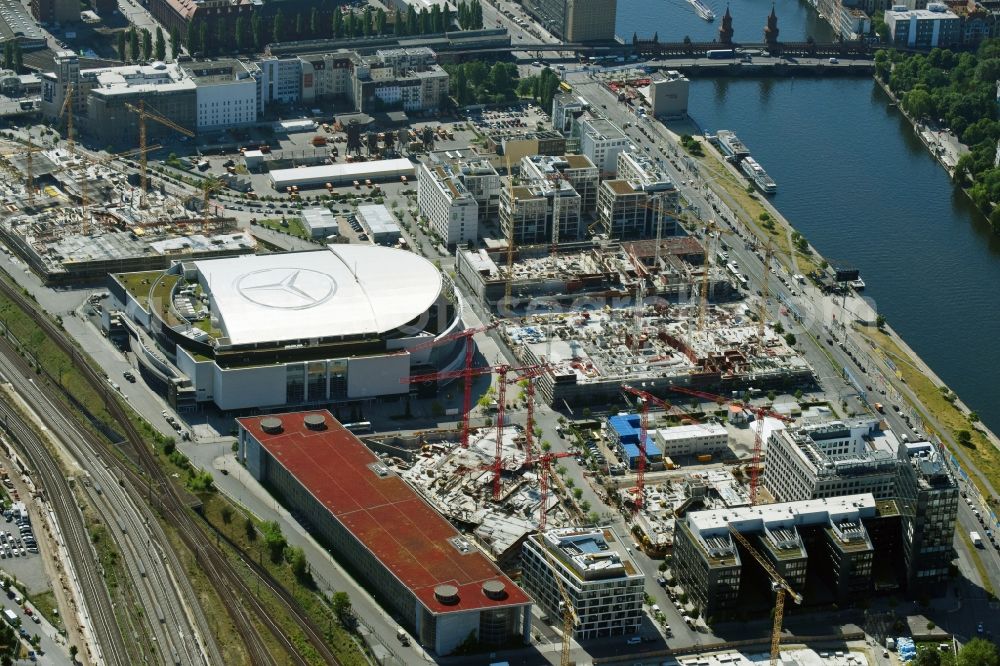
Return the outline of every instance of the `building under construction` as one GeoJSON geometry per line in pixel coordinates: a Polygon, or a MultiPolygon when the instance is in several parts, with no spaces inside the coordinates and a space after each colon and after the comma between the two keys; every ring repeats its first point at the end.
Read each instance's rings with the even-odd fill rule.
{"type": "Polygon", "coordinates": [[[554,471],[547,472],[548,478],[544,493],[541,482],[542,466],[537,452],[529,455],[525,449],[526,438],[522,429],[513,425],[502,428],[499,496],[494,500],[493,483],[495,470],[497,429],[493,427],[482,430],[471,438],[468,449],[458,446],[458,433],[453,431],[420,432],[420,441],[405,444],[413,453],[388,458],[404,479],[438,511],[472,535],[481,549],[504,569],[510,571],[518,568],[524,539],[539,529],[541,513],[545,513],[547,528],[574,524],[555,491],[557,484],[554,471]]]}
{"type": "MultiPolygon", "coordinates": [[[[517,246],[510,261],[511,295],[524,306],[569,307],[579,298],[612,300],[633,299],[638,286],[645,294],[673,301],[685,300],[704,283],[712,300],[726,301],[736,296],[737,292],[722,269],[705,265],[705,249],[697,239],[687,236],[671,237],[661,239],[620,243],[612,241],[586,241],[548,245],[517,246]],[[523,299],[542,299],[541,302],[527,303],[523,299]]],[[[501,243],[493,248],[458,251],[456,272],[481,300],[492,305],[504,297],[507,284],[508,251],[501,243]]]]}
{"type": "Polygon", "coordinates": [[[6,215],[0,222],[0,240],[17,253],[48,285],[106,278],[109,273],[164,269],[177,261],[254,253],[257,243],[248,233],[236,230],[231,218],[219,217],[205,211],[204,193],[188,192],[176,186],[150,189],[144,198],[129,167],[113,162],[117,156],[98,157],[62,149],[47,150],[19,144],[10,144],[0,163],[10,177],[0,185],[6,215]]]}

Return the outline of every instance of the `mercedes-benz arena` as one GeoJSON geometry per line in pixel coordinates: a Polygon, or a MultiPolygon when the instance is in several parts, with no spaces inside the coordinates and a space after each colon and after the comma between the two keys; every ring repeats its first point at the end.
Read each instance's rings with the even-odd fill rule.
{"type": "Polygon", "coordinates": [[[431,262],[411,252],[385,247],[361,245],[334,245],[322,250],[237,257],[180,263],[165,272],[116,274],[112,291],[124,305],[129,318],[150,334],[181,375],[182,390],[197,403],[213,403],[223,411],[291,405],[317,405],[406,394],[411,390],[405,380],[415,371],[454,370],[463,361],[459,344],[453,342],[410,353],[406,349],[461,330],[461,303],[456,289],[431,262]]]}

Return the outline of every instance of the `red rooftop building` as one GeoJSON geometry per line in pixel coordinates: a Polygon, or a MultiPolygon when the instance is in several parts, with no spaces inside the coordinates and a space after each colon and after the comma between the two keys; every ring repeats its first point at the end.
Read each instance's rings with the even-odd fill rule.
{"type": "Polygon", "coordinates": [[[463,536],[326,410],[237,419],[239,434],[239,457],[253,476],[280,499],[289,510],[301,512],[313,526],[313,535],[331,549],[334,556],[373,592],[379,602],[405,619],[403,624],[425,647],[440,655],[450,654],[473,633],[480,645],[498,647],[529,642],[532,600],[500,571],[463,536]]]}

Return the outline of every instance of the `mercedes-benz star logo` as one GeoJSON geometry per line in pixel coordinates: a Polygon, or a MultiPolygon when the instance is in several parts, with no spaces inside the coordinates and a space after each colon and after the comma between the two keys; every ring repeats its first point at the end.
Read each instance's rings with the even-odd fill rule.
{"type": "Polygon", "coordinates": [[[268,268],[246,273],[237,279],[236,288],[243,298],[260,306],[277,309],[298,310],[311,308],[319,305],[330,299],[336,291],[336,283],[329,275],[309,269],[289,268],[268,268]]]}

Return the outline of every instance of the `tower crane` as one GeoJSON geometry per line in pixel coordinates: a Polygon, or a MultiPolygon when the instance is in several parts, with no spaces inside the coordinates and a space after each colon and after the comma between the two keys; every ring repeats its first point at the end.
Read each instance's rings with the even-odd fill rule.
{"type": "Polygon", "coordinates": [[[507,242],[505,297],[505,306],[510,309],[512,304],[513,262],[514,258],[515,218],[515,201],[513,181],[513,174],[509,154],[505,150],[505,155],[508,178],[508,189],[510,212],[510,221],[507,242]]]}
{"type": "Polygon", "coordinates": [[[141,185],[140,198],[140,208],[144,209],[148,207],[147,190],[148,181],[147,166],[147,118],[189,137],[195,137],[194,132],[176,123],[162,115],[146,108],[145,100],[140,100],[137,106],[126,102],[126,108],[138,115],[140,161],[140,181],[141,185]]]}
{"type": "Polygon", "coordinates": [[[648,416],[649,404],[652,403],[666,410],[671,409],[672,405],[663,399],[659,398],[644,390],[633,387],[624,383],[620,388],[625,392],[636,396],[641,406],[640,416],[639,449],[639,460],[637,468],[636,494],[634,500],[634,508],[637,513],[642,508],[644,501],[644,476],[647,458],[648,416]]]}
{"type": "Polygon", "coordinates": [[[549,481],[552,475],[551,463],[556,460],[574,455],[568,452],[561,452],[551,453],[545,453],[531,461],[530,463],[526,462],[525,466],[532,464],[536,466],[538,470],[538,474],[540,497],[539,524],[538,528],[540,532],[544,532],[546,528],[547,504],[549,481]]]}
{"type": "Polygon", "coordinates": [[[758,491],[763,441],[763,420],[765,416],[770,417],[786,422],[793,421],[790,417],[773,411],[765,407],[757,406],[738,400],[731,400],[718,395],[678,386],[668,386],[669,390],[712,401],[720,405],[726,404],[741,407],[755,414],[755,434],[750,471],[750,504],[755,507],[758,503],[758,491]]]}
{"type": "Polygon", "coordinates": [[[757,551],[739,531],[730,525],[730,533],[740,543],[762,567],[771,579],[773,588],[776,593],[774,616],[770,646],[770,666],[778,666],[780,659],[780,643],[786,594],[792,597],[796,604],[802,604],[803,597],[778,573],[767,559],[757,551]]]}
{"type": "Polygon", "coordinates": [[[471,406],[472,377],[492,372],[492,368],[474,369],[473,364],[475,348],[473,336],[490,330],[499,324],[499,320],[491,324],[467,329],[438,338],[433,338],[408,348],[404,352],[413,353],[458,340],[464,340],[465,348],[464,366],[461,371],[412,377],[402,380],[406,383],[418,383],[424,381],[464,378],[463,395],[463,417],[460,443],[462,448],[468,448],[469,442],[469,425],[471,406]]]}
{"type": "Polygon", "coordinates": [[[698,317],[697,326],[697,331],[703,331],[705,327],[708,299],[708,289],[710,274],[710,269],[712,265],[712,253],[714,249],[710,239],[716,238],[716,234],[728,234],[733,235],[733,232],[724,229],[715,222],[715,220],[710,220],[705,227],[706,238],[705,251],[705,259],[703,267],[703,273],[700,287],[698,317]]]}
{"type": "Polygon", "coordinates": [[[29,204],[34,204],[35,192],[33,155],[38,152],[42,152],[43,148],[34,144],[29,133],[25,150],[26,182],[27,197],[29,204]]]}
{"type": "Polygon", "coordinates": [[[765,248],[763,263],[761,294],[760,302],[758,308],[758,317],[757,330],[758,344],[761,351],[763,350],[767,314],[767,310],[770,294],[770,280],[771,262],[775,251],[772,240],[768,238],[765,248]]]}
{"type": "Polygon", "coordinates": [[[74,84],[69,84],[66,89],[65,94],[64,101],[59,115],[66,117],[66,140],[68,152],[71,156],[75,155],[75,143],[73,123],[74,123],[73,101],[74,95],[74,84]]]}
{"type": "Polygon", "coordinates": [[[224,189],[224,184],[218,178],[210,177],[202,180],[200,186],[203,195],[202,220],[202,227],[207,224],[211,217],[209,207],[211,195],[214,193],[224,189]]]}
{"type": "Polygon", "coordinates": [[[525,465],[530,465],[533,461],[534,415],[535,378],[545,373],[550,366],[545,363],[526,367],[520,375],[511,380],[518,383],[522,381],[526,382],[526,406],[527,412],[525,436],[525,465]]]}
{"type": "Polygon", "coordinates": [[[555,559],[546,543],[544,534],[539,534],[540,546],[550,564],[552,574],[556,581],[561,599],[560,608],[563,620],[561,649],[560,666],[571,666],[571,643],[573,631],[578,621],[578,617],[571,599],[566,591],[559,573],[560,566],[555,559]]]}

